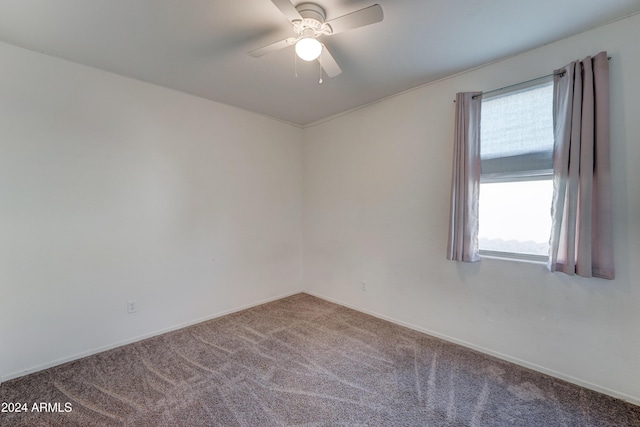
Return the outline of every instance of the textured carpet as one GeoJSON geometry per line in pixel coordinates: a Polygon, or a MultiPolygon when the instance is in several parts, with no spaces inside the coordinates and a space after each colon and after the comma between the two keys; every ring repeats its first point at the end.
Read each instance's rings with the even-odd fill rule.
{"type": "Polygon", "coordinates": [[[102,353],[4,383],[0,387],[0,402],[24,402],[29,405],[27,413],[0,413],[0,425],[9,426],[305,426],[640,426],[640,407],[585,389],[305,294],[290,297],[102,353]],[[32,410],[41,402],[51,404],[40,412],[32,410]]]}

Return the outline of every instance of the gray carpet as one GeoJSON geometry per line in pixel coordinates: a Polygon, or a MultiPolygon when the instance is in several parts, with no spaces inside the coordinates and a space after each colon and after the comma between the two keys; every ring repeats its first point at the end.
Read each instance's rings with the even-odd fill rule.
{"type": "Polygon", "coordinates": [[[4,383],[0,387],[0,402],[28,402],[30,411],[23,413],[0,413],[0,426],[353,426],[640,426],[640,408],[479,353],[304,294],[290,297],[119,348],[4,383]],[[33,402],[52,403],[54,412],[32,412],[33,402]]]}

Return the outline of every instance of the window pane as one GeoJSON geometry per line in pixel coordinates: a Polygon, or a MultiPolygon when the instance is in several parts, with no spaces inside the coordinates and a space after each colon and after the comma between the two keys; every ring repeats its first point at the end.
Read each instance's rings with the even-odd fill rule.
{"type": "Polygon", "coordinates": [[[511,182],[482,183],[480,187],[479,218],[479,246],[481,250],[486,250],[541,255],[548,255],[551,224],[550,208],[553,190],[553,184],[551,179],[544,180],[511,182]]]}

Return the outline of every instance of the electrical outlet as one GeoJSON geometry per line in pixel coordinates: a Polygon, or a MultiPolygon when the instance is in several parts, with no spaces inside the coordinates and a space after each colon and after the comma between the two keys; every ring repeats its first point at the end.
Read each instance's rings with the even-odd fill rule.
{"type": "Polygon", "coordinates": [[[365,281],[362,281],[361,284],[361,290],[363,291],[367,291],[367,285],[365,281]]]}
{"type": "Polygon", "coordinates": [[[127,313],[130,314],[135,313],[137,310],[137,302],[134,300],[132,300],[127,302],[127,313]]]}

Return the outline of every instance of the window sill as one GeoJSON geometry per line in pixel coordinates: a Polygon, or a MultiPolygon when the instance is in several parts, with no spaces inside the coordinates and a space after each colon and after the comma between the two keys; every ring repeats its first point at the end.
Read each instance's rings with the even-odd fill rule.
{"type": "Polygon", "coordinates": [[[540,265],[546,265],[548,261],[548,256],[528,254],[505,252],[494,251],[484,250],[479,251],[481,258],[493,259],[509,261],[521,262],[540,265]]]}

